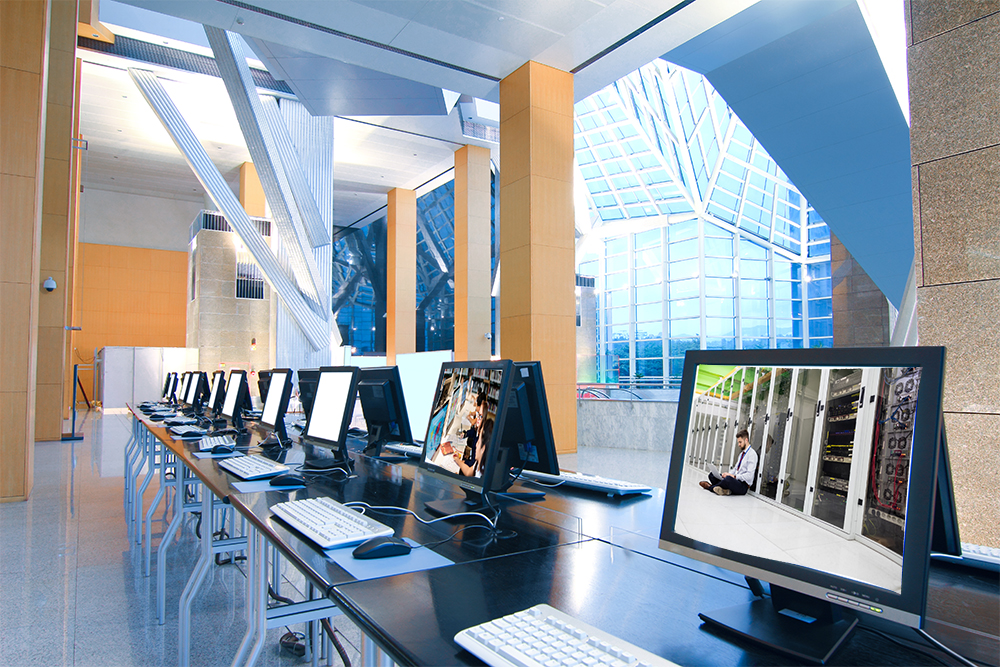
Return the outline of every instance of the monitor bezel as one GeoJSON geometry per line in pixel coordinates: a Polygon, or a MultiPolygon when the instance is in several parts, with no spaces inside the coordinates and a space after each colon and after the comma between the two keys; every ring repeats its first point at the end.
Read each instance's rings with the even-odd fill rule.
{"type": "Polygon", "coordinates": [[[501,443],[501,429],[496,426],[506,419],[507,402],[506,398],[510,390],[514,368],[513,362],[509,360],[489,361],[455,361],[442,363],[436,387],[423,448],[419,462],[419,467],[423,472],[441,480],[453,483],[465,490],[485,496],[489,493],[502,491],[510,485],[501,483],[500,472],[506,483],[508,475],[509,467],[499,470],[501,443]],[[434,408],[439,402],[445,375],[450,369],[471,368],[503,371],[500,388],[494,427],[488,447],[484,454],[485,468],[481,477],[469,477],[454,473],[430,463],[427,459],[430,429],[433,422],[434,408]]]}
{"type": "Polygon", "coordinates": [[[226,384],[227,392],[223,399],[223,404],[221,410],[222,416],[233,421],[241,411],[248,391],[247,376],[247,371],[240,369],[231,370],[226,384]],[[237,393],[234,404],[233,414],[227,414],[225,411],[226,397],[229,391],[233,390],[232,385],[235,375],[241,378],[237,383],[235,390],[237,393]]]}
{"type": "Polygon", "coordinates": [[[177,402],[181,404],[187,405],[186,401],[192,372],[186,371],[180,376],[180,394],[178,397],[177,402]]]}
{"type": "Polygon", "coordinates": [[[351,375],[350,385],[348,391],[347,399],[343,408],[340,431],[336,441],[310,434],[315,407],[307,420],[306,425],[302,432],[303,441],[332,449],[347,456],[347,437],[353,412],[357,398],[358,368],[351,366],[327,366],[319,368],[320,376],[317,382],[317,392],[324,373],[343,373],[351,375]]]}
{"type": "Polygon", "coordinates": [[[944,347],[890,347],[886,348],[832,348],[776,350],[690,350],[686,353],[669,471],[665,486],[665,500],[659,540],[660,548],[828,601],[829,593],[882,609],[877,613],[848,602],[833,602],[850,610],[859,610],[912,627],[920,627],[926,610],[933,509],[943,418],[940,401],[944,378],[944,347]],[[899,593],[831,573],[733,551],[694,540],[674,531],[680,485],[685,465],[685,453],[696,380],[696,370],[699,365],[760,367],[887,368],[921,366],[921,377],[917,401],[930,407],[916,411],[914,425],[915,441],[911,456],[901,586],[899,593]],[[915,444],[919,441],[925,444],[917,450],[915,444]]]}

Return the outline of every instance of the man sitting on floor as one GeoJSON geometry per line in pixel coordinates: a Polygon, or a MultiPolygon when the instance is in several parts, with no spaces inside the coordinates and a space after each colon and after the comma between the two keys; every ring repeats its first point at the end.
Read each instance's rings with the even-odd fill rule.
{"type": "Polygon", "coordinates": [[[753,482],[758,460],[758,456],[755,450],[749,446],[749,432],[744,429],[737,433],[736,438],[737,444],[742,451],[739,459],[732,472],[724,473],[719,477],[713,473],[709,472],[709,481],[700,481],[700,486],[719,495],[745,495],[753,482]]]}

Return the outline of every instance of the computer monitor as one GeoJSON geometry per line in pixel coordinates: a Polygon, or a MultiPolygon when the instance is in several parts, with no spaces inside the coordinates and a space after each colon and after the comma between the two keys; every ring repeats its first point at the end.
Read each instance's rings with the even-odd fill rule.
{"type": "Polygon", "coordinates": [[[936,488],[944,462],[941,400],[945,353],[942,347],[773,350],[688,351],[685,359],[660,538],[662,548],[770,583],[771,597],[723,610],[703,609],[701,619],[805,660],[824,663],[851,633],[859,615],[869,615],[920,628],[925,614],[936,488]],[[734,474],[736,480],[720,481],[719,475],[734,474]]]}
{"type": "Polygon", "coordinates": [[[214,416],[220,416],[225,395],[225,372],[221,370],[214,372],[211,384],[210,394],[207,405],[207,410],[214,416]]]}
{"type": "Polygon", "coordinates": [[[320,445],[332,449],[335,455],[332,459],[324,459],[324,463],[329,462],[337,466],[350,466],[351,460],[347,453],[346,438],[357,395],[358,369],[354,367],[321,367],[318,381],[313,409],[303,432],[304,442],[320,445]]]}
{"type": "Polygon", "coordinates": [[[541,366],[539,361],[525,362],[514,362],[514,377],[511,385],[503,427],[501,431],[501,446],[516,448],[518,452],[517,459],[522,463],[520,468],[550,474],[560,474],[541,366]]]}
{"type": "Polygon", "coordinates": [[[176,395],[175,397],[178,381],[178,374],[175,372],[169,372],[166,380],[163,399],[170,403],[176,403],[176,395]]]}
{"type": "Polygon", "coordinates": [[[359,372],[358,393],[360,398],[368,433],[367,444],[365,452],[377,456],[381,453],[382,446],[388,442],[412,442],[412,438],[399,371],[396,366],[363,368],[359,372]]]}
{"type": "Polygon", "coordinates": [[[445,499],[426,502],[425,507],[434,514],[448,515],[485,507],[492,503],[487,494],[506,490],[512,482],[509,472],[516,459],[516,449],[500,446],[502,427],[513,377],[513,364],[509,360],[491,361],[450,362],[442,364],[427,430],[420,466],[427,474],[457,484],[465,493],[465,499],[445,499]]]}
{"type": "Polygon", "coordinates": [[[277,443],[284,446],[290,443],[285,427],[284,418],[292,391],[292,371],[288,369],[274,369],[268,372],[268,388],[262,411],[261,423],[272,431],[277,439],[277,443]]]}
{"type": "Polygon", "coordinates": [[[189,391],[190,404],[194,407],[196,411],[200,411],[209,395],[210,388],[206,372],[196,372],[191,382],[191,387],[189,391]]]}
{"type": "Polygon", "coordinates": [[[231,370],[226,389],[225,399],[223,403],[222,415],[231,421],[233,428],[239,431],[243,431],[242,411],[249,397],[249,389],[245,370],[231,370]]]}
{"type": "Polygon", "coordinates": [[[166,400],[169,398],[171,385],[172,373],[168,372],[166,375],[164,384],[163,388],[161,392],[161,400],[166,400]]]}
{"type": "Polygon", "coordinates": [[[191,372],[184,372],[181,378],[180,390],[178,396],[178,403],[186,403],[187,395],[190,384],[191,376],[191,372]]]}
{"type": "Polygon", "coordinates": [[[319,369],[301,369],[297,371],[297,383],[300,399],[306,419],[310,417],[315,398],[320,373],[319,369]]]}
{"type": "Polygon", "coordinates": [[[270,370],[262,370],[257,372],[257,383],[259,395],[262,405],[268,394],[271,372],[270,370]]]}

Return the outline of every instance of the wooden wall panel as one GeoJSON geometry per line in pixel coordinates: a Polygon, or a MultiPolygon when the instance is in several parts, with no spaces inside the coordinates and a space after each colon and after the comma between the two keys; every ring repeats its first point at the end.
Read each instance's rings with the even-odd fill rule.
{"type": "MultiPolygon", "coordinates": [[[[72,364],[92,364],[95,351],[107,346],[185,347],[186,339],[188,260],[186,252],[80,243],[79,247],[78,316],[82,330],[76,334],[72,364]]],[[[92,398],[93,372],[81,370],[80,377],[87,395],[92,398]]]]}
{"type": "Polygon", "coordinates": [[[490,150],[475,146],[465,146],[455,152],[455,236],[454,243],[455,313],[454,348],[456,360],[481,360],[490,358],[492,341],[484,336],[491,331],[491,289],[490,174],[490,150]]]}
{"type": "Polygon", "coordinates": [[[396,353],[416,352],[416,196],[414,191],[396,188],[388,192],[386,293],[387,297],[386,350],[387,364],[394,364],[396,353]]]}

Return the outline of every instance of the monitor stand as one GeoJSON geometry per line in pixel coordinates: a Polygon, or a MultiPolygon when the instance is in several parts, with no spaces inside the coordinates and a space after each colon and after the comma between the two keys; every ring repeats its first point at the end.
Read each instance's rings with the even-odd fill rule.
{"type": "Polygon", "coordinates": [[[457,498],[428,501],[424,503],[425,508],[431,513],[437,516],[449,516],[465,512],[478,512],[487,508],[481,493],[467,489],[462,489],[465,493],[466,498],[457,498]]]}
{"type": "Polygon", "coordinates": [[[857,618],[833,603],[771,584],[771,600],[758,598],[750,602],[706,613],[699,613],[699,617],[708,624],[736,633],[745,638],[801,660],[824,665],[851,634],[858,622],[857,618]]]}

